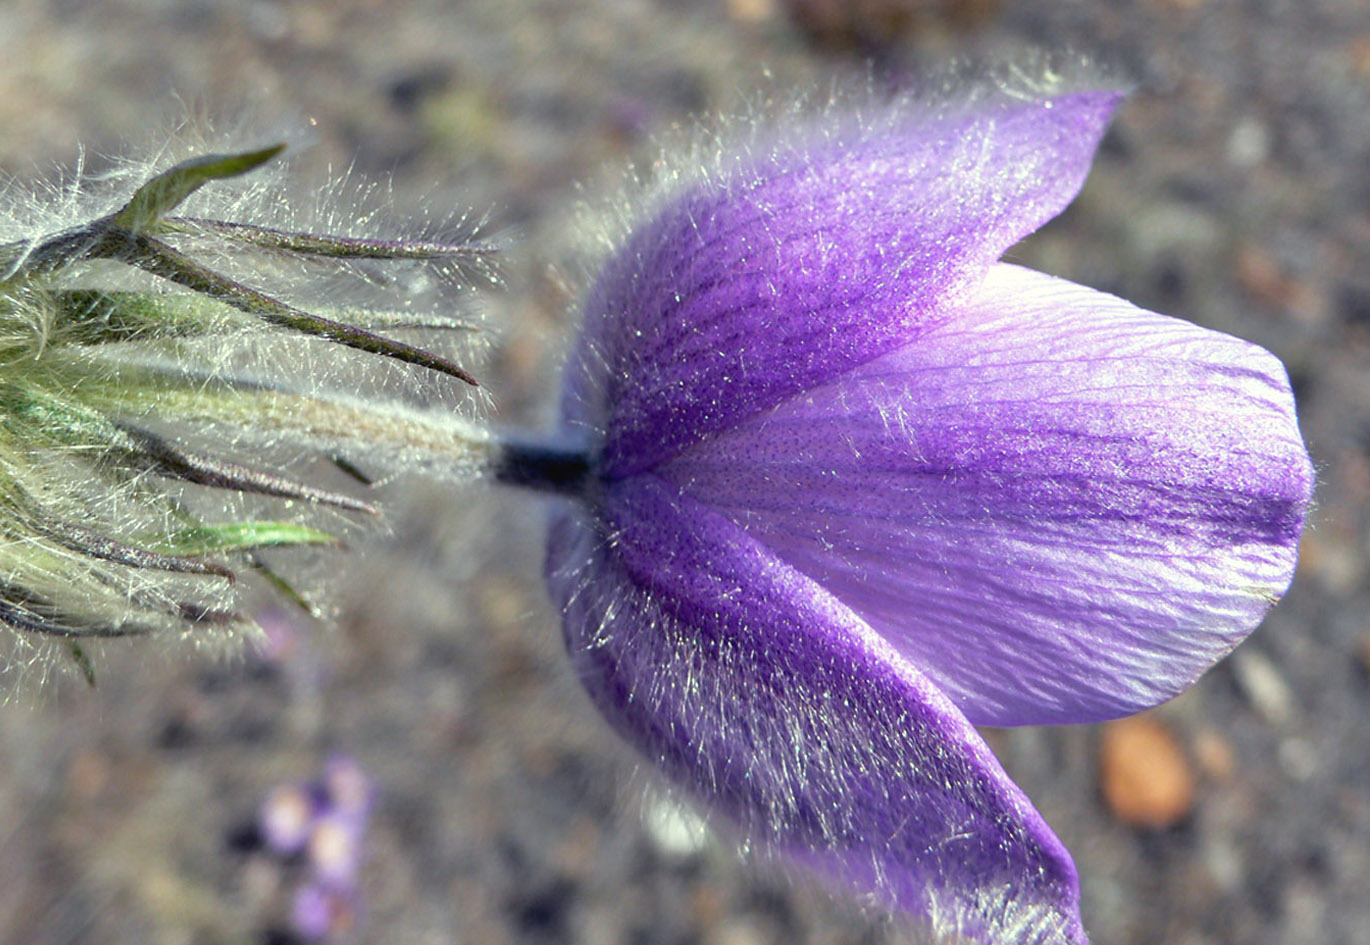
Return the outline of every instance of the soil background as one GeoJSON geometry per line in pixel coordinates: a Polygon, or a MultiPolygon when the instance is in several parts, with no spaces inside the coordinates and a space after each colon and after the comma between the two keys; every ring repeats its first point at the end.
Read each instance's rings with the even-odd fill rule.
{"type": "MultiPolygon", "coordinates": [[[[905,0],[471,0],[464,2],[353,0],[0,0],[0,168],[24,183],[75,165],[81,144],[94,171],[108,155],[155,146],[168,118],[190,109],[262,127],[304,129],[301,180],[331,165],[390,184],[396,217],[472,212],[511,240],[503,289],[481,298],[495,342],[482,374],[503,423],[544,423],[575,305],[550,268],[577,245],[576,203],[614,185],[614,167],[650,156],[653,134],[772,95],[827,89],[835,81],[911,87],[934,65],[961,54],[1016,56],[1034,48],[1083,50],[1135,81],[1080,200],[1011,255],[1021,262],[1262,343],[1288,363],[1319,475],[1318,504],[1293,589],[1253,638],[1190,692],[1147,716],[1172,737],[1197,791],[1173,827],[1143,830],[1120,820],[1100,792],[1102,727],[993,731],[993,746],[1078,859],[1087,927],[1097,945],[1370,944],[1370,299],[1370,6],[1360,0],[1154,0],[942,3],[905,0]]],[[[71,679],[0,709],[0,942],[18,945],[287,942],[289,900],[299,867],[269,860],[251,842],[257,807],[273,785],[311,777],[333,753],[354,756],[377,782],[358,922],[337,941],[546,945],[791,945],[914,941],[913,931],[738,852],[728,837],[699,832],[604,727],[565,669],[556,620],[539,587],[541,515],[535,502],[478,489],[444,490],[409,481],[385,488],[390,534],[351,551],[334,626],[283,619],[283,649],[230,661],[164,657],[134,648],[106,653],[95,689],[71,679]]]]}

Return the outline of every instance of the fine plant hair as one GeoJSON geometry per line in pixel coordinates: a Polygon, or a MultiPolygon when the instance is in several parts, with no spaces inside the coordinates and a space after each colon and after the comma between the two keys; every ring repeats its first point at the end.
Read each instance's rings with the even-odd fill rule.
{"type": "MultiPolygon", "coordinates": [[[[803,865],[818,851],[843,856],[847,878],[877,892],[869,905],[879,912],[898,896],[924,896],[928,942],[971,940],[983,935],[992,941],[1057,942],[1071,920],[1048,903],[1025,901],[1011,882],[1013,868],[984,876],[982,885],[947,896],[934,885],[917,890],[900,888],[878,861],[844,851],[861,849],[862,806],[869,803],[903,809],[908,816],[884,839],[892,846],[923,843],[917,799],[919,785],[942,768],[925,753],[937,744],[925,734],[926,722],[871,694],[862,695],[843,685],[840,664],[821,669],[832,676],[822,698],[812,699],[814,688],[797,682],[815,671],[798,655],[791,661],[782,640],[773,640],[763,661],[751,646],[768,628],[740,626],[738,637],[701,633],[699,627],[676,617],[647,589],[629,590],[604,569],[604,550],[619,538],[586,530],[566,559],[574,589],[567,610],[600,616],[589,636],[567,636],[573,666],[583,678],[595,675],[586,667],[602,659],[656,667],[651,686],[621,694],[625,701],[661,726],[682,726],[701,734],[694,751],[711,762],[707,793],[743,848],[803,865]],[[805,800],[818,794],[836,803],[822,810],[805,800]],[[727,746],[740,743],[750,746],[745,756],[727,746]],[[718,688],[719,679],[732,679],[733,687],[718,688]],[[886,794],[871,795],[873,784],[886,794]]],[[[684,778],[694,762],[690,758],[663,756],[647,759],[669,777],[684,778]]],[[[966,824],[985,814],[976,807],[978,775],[963,771],[966,824]]],[[[952,876],[964,852],[956,835],[945,838],[946,872],[952,876]]],[[[1043,864],[1015,863],[1025,882],[1049,882],[1043,864]]],[[[630,685],[629,676],[610,674],[614,684],[630,685]]]]}
{"type": "Polygon", "coordinates": [[[775,852],[925,921],[935,940],[1084,942],[1077,870],[1059,839],[998,763],[974,726],[1096,721],[1143,709],[1175,694],[1250,632],[1290,579],[1312,480],[1283,366],[1263,350],[1004,261],[1011,247],[1060,212],[1080,190],[1122,91],[1087,68],[1047,65],[933,83],[927,94],[888,101],[871,92],[764,110],[779,118],[745,117],[652,160],[596,223],[582,265],[581,326],[564,382],[555,450],[512,444],[500,479],[562,495],[552,515],[546,574],[576,675],[602,713],[654,768],[738,829],[743,846],[775,852]],[[1262,445],[1236,474],[1209,418],[1216,415],[1262,445]]]}
{"type": "MultiPolygon", "coordinates": [[[[606,260],[626,242],[633,231],[692,192],[721,188],[745,193],[753,182],[756,167],[774,163],[795,165],[795,173],[818,173],[805,151],[822,142],[837,147],[892,131],[1001,104],[1095,88],[1128,89],[1132,83],[1089,56],[1069,51],[1053,52],[1037,50],[1010,61],[960,60],[923,76],[913,88],[893,92],[878,87],[872,77],[837,79],[823,91],[757,93],[738,114],[702,116],[661,133],[641,158],[622,167],[598,193],[585,192],[571,224],[562,228],[576,236],[559,265],[569,298],[582,298],[591,289],[606,260]]],[[[613,353],[585,347],[576,362],[587,377],[595,379],[581,390],[588,398],[605,395],[597,387],[607,377],[601,368],[613,353]]],[[[581,430],[587,440],[599,439],[596,430],[581,430]]],[[[967,164],[974,164],[974,155],[967,151],[967,164]]]]}
{"type": "MultiPolygon", "coordinates": [[[[813,668],[787,661],[783,643],[774,640],[763,659],[747,645],[767,632],[762,626],[740,627],[740,637],[701,635],[699,627],[674,615],[648,589],[632,588],[602,568],[621,538],[613,530],[588,527],[557,577],[573,587],[567,609],[591,615],[585,622],[599,629],[566,638],[573,667],[583,679],[606,675],[622,686],[632,677],[589,666],[603,660],[654,667],[649,689],[633,689],[618,696],[655,724],[701,732],[697,758],[649,757],[652,769],[687,782],[700,759],[708,759],[711,782],[701,787],[713,805],[705,810],[713,827],[774,869],[793,875],[793,865],[819,865],[816,850],[842,857],[849,882],[876,891],[866,903],[872,916],[885,914],[894,900],[921,895],[926,923],[904,930],[920,942],[996,941],[1051,942],[1063,938],[1072,918],[1046,902],[1026,900],[1006,877],[1049,885],[1047,866],[1027,861],[952,896],[931,885],[919,891],[899,887],[879,861],[843,851],[859,850],[860,806],[873,784],[907,792],[908,821],[886,840],[892,845],[921,843],[915,787],[941,768],[923,753],[937,743],[919,717],[895,717],[901,710],[876,698],[847,701],[840,681],[833,680],[830,703],[810,700],[813,668]],[[843,802],[821,811],[804,800],[815,795],[843,802]],[[711,688],[718,679],[730,679],[737,688],[711,688]],[[751,755],[741,756],[730,747],[747,744],[751,755]],[[700,670],[711,663],[726,669],[700,670]]],[[[635,230],[695,190],[749,190],[755,166],[789,165],[798,173],[822,173],[804,153],[817,139],[833,146],[1001,101],[1096,87],[1101,80],[1097,66],[1071,57],[1042,58],[989,73],[973,66],[929,80],[919,93],[892,103],[871,87],[833,87],[824,96],[756,101],[748,113],[666,136],[643,164],[627,169],[616,191],[581,207],[579,255],[566,265],[583,299],[609,256],[620,251],[635,230]]],[[[566,388],[585,398],[592,427],[568,431],[594,448],[604,438],[603,383],[633,383],[606,370],[620,358],[583,333],[576,363],[588,380],[567,379],[566,388]]],[[[953,876],[964,853],[953,837],[946,842],[945,873],[953,876]]],[[[966,791],[965,823],[984,817],[973,786],[966,791]]],[[[868,798],[875,805],[901,806],[896,794],[868,798]]],[[[672,792],[673,804],[690,798],[690,792],[672,792]]],[[[971,786],[978,776],[968,769],[961,776],[971,786]]],[[[752,586],[737,593],[762,593],[752,586]]]]}
{"type": "Polygon", "coordinates": [[[351,183],[314,189],[346,196],[345,203],[294,201],[278,145],[232,150],[189,127],[151,159],[118,161],[97,177],[86,172],[83,157],[69,178],[28,188],[6,182],[0,224],[0,624],[2,672],[40,680],[62,662],[94,681],[93,643],[112,638],[155,636],[213,650],[230,649],[256,629],[241,597],[244,584],[266,584],[308,610],[318,608],[299,563],[382,521],[369,492],[376,483],[415,469],[447,479],[472,479],[483,464],[488,437],[473,421],[488,404],[467,366],[478,361],[485,331],[456,307],[456,292],[492,281],[496,245],[459,220],[442,233],[386,233],[376,196],[351,183]]]}
{"type": "Polygon", "coordinates": [[[497,243],[472,237],[377,238],[371,219],[299,223],[263,176],[282,148],[200,150],[124,174],[93,204],[62,194],[60,219],[28,219],[0,237],[0,627],[10,631],[10,666],[59,652],[91,679],[90,642],[137,635],[221,645],[252,631],[238,589],[251,578],[311,607],[289,563],[338,543],[380,515],[369,486],[414,468],[456,480],[480,477],[551,496],[544,574],[576,678],[602,716],[664,776],[736,830],[740,843],[849,886],[867,905],[920,920],[932,941],[1085,943],[1078,870],[1061,840],[999,763],[977,726],[1099,722],[1151,707],[1184,690],[1258,625],[1291,580],[1314,481],[1285,367],[1264,349],[1006,261],[1005,254],[1078,195],[1123,92],[1081,62],[1049,60],[932,81],[914,96],[835,93],[822,100],[763,108],[652,164],[652,179],[589,227],[577,339],[551,432],[485,433],[471,351],[478,327],[416,302],[435,284],[483,278],[497,243]]]}

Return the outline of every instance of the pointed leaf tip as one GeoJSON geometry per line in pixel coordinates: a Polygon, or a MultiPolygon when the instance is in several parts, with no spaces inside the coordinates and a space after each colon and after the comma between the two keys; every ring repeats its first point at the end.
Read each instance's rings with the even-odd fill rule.
{"type": "Polygon", "coordinates": [[[253,151],[225,154],[214,154],[188,159],[156,175],[140,187],[126,205],[110,218],[115,225],[132,230],[141,230],[157,222],[202,186],[209,181],[237,176],[250,172],[278,155],[285,147],[284,143],[253,151]]]}
{"type": "Polygon", "coordinates": [[[96,676],[94,666],[88,655],[79,644],[73,643],[69,645],[68,654],[86,682],[89,688],[96,689],[96,676]]]}

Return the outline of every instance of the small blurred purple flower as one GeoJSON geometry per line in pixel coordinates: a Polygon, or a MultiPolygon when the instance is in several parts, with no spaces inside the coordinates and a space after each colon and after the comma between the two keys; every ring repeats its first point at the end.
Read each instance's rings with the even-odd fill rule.
{"type": "Polygon", "coordinates": [[[374,801],[375,790],[371,780],[353,757],[338,755],[329,759],[325,766],[321,782],[332,809],[351,818],[364,826],[374,801]]]}
{"type": "Polygon", "coordinates": [[[262,632],[253,645],[254,655],[266,663],[280,664],[289,663],[303,648],[301,626],[294,616],[281,610],[272,608],[256,614],[256,621],[262,632]]]}
{"type": "Polygon", "coordinates": [[[296,931],[307,939],[319,940],[350,929],[355,924],[359,894],[358,881],[363,852],[363,841],[375,795],[374,785],[355,759],[340,755],[329,758],[319,779],[304,784],[282,785],[272,790],[262,807],[259,820],[264,846],[277,856],[290,857],[303,852],[309,878],[296,892],[291,921],[296,931]]]}
{"type": "Polygon", "coordinates": [[[909,108],[765,143],[681,183],[608,259],[585,303],[586,323],[566,381],[561,428],[574,447],[562,454],[511,444],[501,476],[573,494],[554,514],[547,572],[577,672],[598,707],[626,738],[680,783],[737,821],[753,836],[929,922],[936,934],[989,942],[1082,942],[1077,873],[1067,852],[972,726],[1083,722],[1125,715],[1176,695],[1245,637],[1289,585],[1313,481],[1283,366],[1259,347],[1131,306],[1118,298],[998,261],[1007,248],[1057,214],[1078,192],[1119,93],[1041,90],[909,108]]]}
{"type": "Polygon", "coordinates": [[[279,856],[286,857],[292,856],[304,849],[309,840],[318,812],[316,799],[308,789],[299,785],[280,785],[272,789],[263,803],[259,813],[259,831],[266,849],[279,856]]]}
{"type": "Polygon", "coordinates": [[[307,940],[320,940],[327,936],[332,926],[333,916],[332,893],[321,884],[312,882],[301,886],[296,892],[293,902],[291,922],[295,931],[307,940]]]}
{"type": "Polygon", "coordinates": [[[308,841],[308,861],[315,875],[328,885],[341,888],[355,885],[360,868],[365,819],[349,812],[327,810],[316,820],[308,841]]]}
{"type": "Polygon", "coordinates": [[[355,891],[349,888],[341,889],[320,881],[312,881],[301,886],[296,892],[293,902],[291,924],[295,932],[307,941],[320,941],[349,934],[357,924],[357,904],[355,891]]]}

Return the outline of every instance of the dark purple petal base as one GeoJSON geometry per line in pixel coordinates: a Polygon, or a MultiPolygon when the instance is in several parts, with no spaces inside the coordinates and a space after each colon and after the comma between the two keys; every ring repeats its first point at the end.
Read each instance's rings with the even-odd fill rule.
{"type": "Polygon", "coordinates": [[[695,789],[758,838],[915,915],[928,916],[937,930],[983,941],[1048,942],[1085,941],[1077,916],[1078,884],[1069,856],[969,723],[942,693],[843,604],[717,513],[651,475],[612,484],[598,516],[578,506],[559,510],[553,528],[548,570],[550,590],[565,614],[566,639],[576,670],[598,707],[629,741],[676,780],[695,789]]]}

